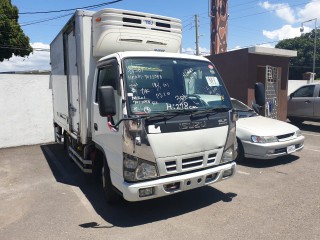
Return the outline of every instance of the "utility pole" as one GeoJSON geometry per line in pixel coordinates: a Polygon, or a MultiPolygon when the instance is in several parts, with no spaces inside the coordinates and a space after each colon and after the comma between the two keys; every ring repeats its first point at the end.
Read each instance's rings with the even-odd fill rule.
{"type": "Polygon", "coordinates": [[[317,42],[316,44],[317,36],[317,18],[313,18],[315,19],[311,19],[303,22],[301,24],[300,32],[303,32],[304,30],[303,24],[307,22],[314,21],[315,21],[315,29],[314,44],[314,48],[313,63],[313,69],[312,82],[314,81],[315,75],[315,68],[316,52],[317,47],[316,49],[317,42]]]}
{"type": "Polygon", "coordinates": [[[198,57],[199,53],[199,40],[198,25],[198,16],[196,13],[195,18],[195,23],[196,37],[196,54],[198,57]]]}

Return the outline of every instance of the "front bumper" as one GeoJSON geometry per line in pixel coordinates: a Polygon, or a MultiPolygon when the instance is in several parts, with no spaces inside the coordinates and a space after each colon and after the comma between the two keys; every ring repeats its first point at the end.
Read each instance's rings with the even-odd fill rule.
{"type": "Polygon", "coordinates": [[[246,158],[267,159],[273,159],[282,156],[286,155],[302,150],[304,146],[304,136],[299,136],[299,137],[289,140],[280,142],[266,143],[262,144],[249,142],[245,141],[241,141],[244,149],[245,156],[246,158]],[[288,151],[288,147],[291,146],[295,146],[293,150],[292,148],[289,153],[288,151]]]}
{"type": "Polygon", "coordinates": [[[200,171],[177,176],[163,178],[159,179],[136,183],[128,183],[124,182],[122,177],[115,173],[111,171],[111,179],[113,184],[118,190],[122,192],[124,198],[128,201],[139,201],[171,195],[180,192],[200,187],[207,185],[227,179],[231,177],[235,174],[236,165],[235,161],[224,165],[223,165],[200,171]],[[142,197],[139,196],[139,189],[154,188],[154,194],[150,196],[142,197]],[[166,186],[171,184],[175,184],[179,186],[179,188],[172,190],[167,190],[166,186]]]}

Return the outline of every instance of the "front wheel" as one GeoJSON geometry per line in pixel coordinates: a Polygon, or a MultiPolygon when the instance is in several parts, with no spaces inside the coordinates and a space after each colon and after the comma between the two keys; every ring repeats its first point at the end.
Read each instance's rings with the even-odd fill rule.
{"type": "Polygon", "coordinates": [[[244,149],[242,145],[241,140],[237,138],[238,150],[237,156],[235,160],[237,163],[243,162],[244,158],[245,160],[244,153],[244,149]]]}
{"type": "Polygon", "coordinates": [[[102,182],[103,188],[107,202],[110,203],[115,203],[119,201],[121,197],[120,196],[114,189],[111,180],[110,175],[110,171],[106,160],[104,156],[103,162],[102,173],[102,182]]]}

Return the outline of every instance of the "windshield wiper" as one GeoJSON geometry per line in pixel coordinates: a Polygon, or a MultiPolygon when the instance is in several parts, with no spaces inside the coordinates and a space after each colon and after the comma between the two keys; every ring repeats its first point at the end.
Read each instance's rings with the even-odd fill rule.
{"type": "Polygon", "coordinates": [[[192,113],[197,110],[195,109],[178,109],[174,110],[169,110],[159,113],[151,115],[145,118],[149,120],[150,119],[159,118],[157,117],[162,118],[173,117],[184,114],[188,114],[192,113]]]}
{"type": "MultiPolygon", "coordinates": [[[[234,111],[238,112],[251,113],[249,116],[246,117],[249,117],[256,116],[257,113],[252,109],[243,110],[239,109],[234,109],[234,111]]],[[[241,117],[241,115],[238,116],[241,117]]]]}
{"type": "Polygon", "coordinates": [[[209,108],[205,108],[207,109],[197,111],[191,114],[192,117],[203,114],[215,114],[221,112],[225,112],[230,110],[230,108],[224,107],[211,107],[209,108]]]}

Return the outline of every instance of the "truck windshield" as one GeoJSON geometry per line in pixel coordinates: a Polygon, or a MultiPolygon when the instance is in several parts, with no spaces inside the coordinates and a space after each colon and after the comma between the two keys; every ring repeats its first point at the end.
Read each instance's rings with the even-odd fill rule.
{"type": "Polygon", "coordinates": [[[162,58],[128,58],[124,60],[124,75],[126,83],[126,87],[129,106],[131,114],[140,115],[147,115],[157,113],[181,110],[186,110],[195,111],[215,108],[232,109],[230,99],[217,71],[212,63],[206,61],[182,59],[162,58]]]}

